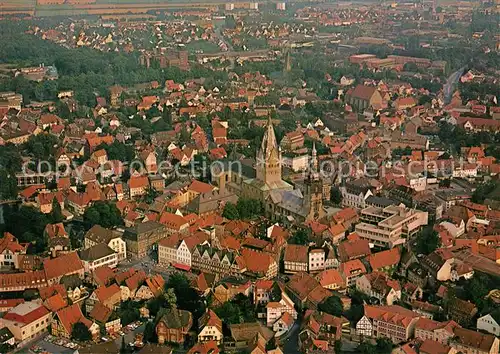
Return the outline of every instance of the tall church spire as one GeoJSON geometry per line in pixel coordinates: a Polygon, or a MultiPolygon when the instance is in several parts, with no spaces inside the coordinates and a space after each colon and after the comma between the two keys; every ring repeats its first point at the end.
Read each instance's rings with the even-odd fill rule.
{"type": "Polygon", "coordinates": [[[257,154],[257,179],[267,183],[269,183],[281,181],[281,152],[279,149],[276,138],[271,118],[269,117],[260,148],[257,154]]]}

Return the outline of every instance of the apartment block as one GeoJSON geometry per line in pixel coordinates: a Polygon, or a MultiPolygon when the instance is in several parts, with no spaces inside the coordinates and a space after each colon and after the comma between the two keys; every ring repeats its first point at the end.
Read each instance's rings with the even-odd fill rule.
{"type": "Polygon", "coordinates": [[[356,225],[355,230],[358,235],[362,238],[377,246],[392,248],[397,245],[404,244],[406,240],[416,234],[424,226],[428,224],[428,213],[414,209],[407,208],[403,206],[392,205],[383,208],[372,206],[366,208],[361,211],[360,219],[360,223],[356,225]]]}

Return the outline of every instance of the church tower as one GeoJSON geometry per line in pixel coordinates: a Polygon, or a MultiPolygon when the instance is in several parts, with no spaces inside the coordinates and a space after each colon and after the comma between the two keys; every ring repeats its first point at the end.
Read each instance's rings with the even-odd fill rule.
{"type": "Polygon", "coordinates": [[[321,218],[324,216],[323,203],[323,185],[318,170],[317,152],[315,147],[315,143],[313,143],[311,158],[309,165],[309,169],[308,174],[304,182],[304,205],[309,211],[307,218],[307,220],[316,220],[321,218]]]}
{"type": "Polygon", "coordinates": [[[291,57],[289,48],[288,50],[286,50],[285,60],[285,64],[284,71],[286,72],[290,72],[292,67],[291,57]]]}
{"type": "Polygon", "coordinates": [[[270,184],[282,181],[281,161],[281,152],[277,143],[271,118],[269,117],[268,121],[261,145],[260,149],[257,153],[257,164],[256,169],[257,179],[267,184],[270,184]]]}

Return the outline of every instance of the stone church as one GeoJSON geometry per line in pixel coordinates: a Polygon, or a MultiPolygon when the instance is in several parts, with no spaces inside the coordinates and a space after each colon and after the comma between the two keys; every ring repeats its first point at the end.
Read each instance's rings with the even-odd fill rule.
{"type": "Polygon", "coordinates": [[[286,224],[301,223],[307,221],[320,219],[326,215],[323,206],[323,182],[319,175],[316,148],[313,146],[308,173],[303,183],[303,192],[282,179],[282,154],[277,142],[272,122],[269,118],[260,148],[257,153],[256,160],[251,167],[247,165],[242,167],[246,161],[241,160],[238,166],[233,163],[229,163],[227,168],[214,179],[220,189],[225,188],[241,197],[246,198],[258,199],[263,203],[267,217],[275,221],[279,221],[286,224]]]}

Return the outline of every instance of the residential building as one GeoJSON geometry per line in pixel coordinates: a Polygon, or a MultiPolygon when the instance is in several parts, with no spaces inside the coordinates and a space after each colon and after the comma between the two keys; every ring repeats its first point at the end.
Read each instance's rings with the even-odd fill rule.
{"type": "Polygon", "coordinates": [[[258,322],[246,322],[248,323],[234,324],[230,324],[229,327],[231,335],[225,343],[224,346],[227,351],[247,351],[251,352],[251,349],[255,347],[256,338],[258,342],[264,345],[264,351],[265,349],[265,344],[269,342],[274,337],[274,333],[269,329],[260,323],[258,322]]]}
{"type": "Polygon", "coordinates": [[[104,329],[105,333],[112,335],[119,333],[122,327],[120,317],[111,309],[104,305],[100,303],[96,303],[93,308],[89,315],[90,319],[94,320],[99,327],[104,329]]]}
{"type": "Polygon", "coordinates": [[[453,298],[449,303],[447,308],[449,317],[460,324],[466,326],[471,324],[474,317],[478,313],[478,308],[472,303],[468,301],[462,300],[457,298],[453,298]]]}
{"type": "Polygon", "coordinates": [[[308,247],[303,245],[287,244],[285,248],[284,259],[284,269],[285,273],[292,274],[299,272],[308,272],[308,247]]]}
{"type": "Polygon", "coordinates": [[[499,338],[493,335],[485,334],[467,329],[463,328],[455,328],[455,335],[451,341],[450,346],[459,352],[465,354],[494,354],[499,353],[500,347],[500,342],[499,338]]]}
{"type": "Polygon", "coordinates": [[[333,316],[323,312],[311,310],[306,310],[299,332],[299,347],[302,352],[307,352],[308,348],[315,346],[323,352],[327,352],[329,348],[334,346],[335,342],[341,339],[343,334],[347,334],[350,333],[349,322],[346,318],[333,316]]]}
{"type": "Polygon", "coordinates": [[[340,271],[345,281],[347,289],[348,288],[356,285],[356,280],[362,276],[362,275],[367,273],[366,268],[362,262],[358,259],[354,259],[346,262],[341,263],[340,267],[340,271]]]}
{"type": "Polygon", "coordinates": [[[309,268],[309,272],[319,272],[324,270],[325,268],[325,250],[323,249],[311,249],[309,252],[308,258],[309,268]]]}
{"type": "Polygon", "coordinates": [[[498,337],[500,337],[500,310],[496,309],[490,313],[478,318],[477,321],[477,329],[480,330],[485,331],[498,337]]]}
{"type": "Polygon", "coordinates": [[[51,325],[51,334],[57,337],[71,338],[73,327],[77,322],[83,323],[89,330],[94,337],[98,336],[99,330],[99,326],[85,317],[82,312],[79,304],[75,303],[56,312],[54,319],[51,325]]]}
{"type": "Polygon", "coordinates": [[[166,342],[183,343],[193,323],[192,313],[174,308],[172,309],[168,309],[165,313],[159,320],[156,325],[156,332],[158,336],[158,343],[163,344],[166,342]]]}
{"type": "Polygon", "coordinates": [[[127,255],[133,258],[139,259],[147,255],[157,245],[158,241],[167,236],[168,234],[167,230],[164,225],[154,221],[146,221],[146,222],[138,224],[132,227],[125,229],[123,236],[124,241],[125,239],[126,245],[127,255]]]}
{"type": "Polygon", "coordinates": [[[21,245],[18,241],[16,237],[6,231],[3,236],[0,240],[0,267],[15,267],[18,263],[18,255],[22,254],[26,254],[27,245],[21,245]]]}
{"type": "Polygon", "coordinates": [[[211,309],[207,309],[207,311],[200,317],[198,325],[199,329],[198,338],[198,342],[204,342],[215,341],[218,345],[222,344],[223,338],[222,322],[218,316],[211,309]]]}
{"type": "Polygon", "coordinates": [[[91,312],[96,304],[99,303],[103,305],[112,310],[114,310],[119,304],[121,300],[121,291],[120,287],[116,284],[112,284],[111,286],[101,286],[94,290],[90,296],[86,301],[86,307],[87,313],[91,312]]]}
{"type": "Polygon", "coordinates": [[[8,311],[0,320],[1,327],[7,327],[12,333],[16,341],[22,345],[46,333],[52,321],[52,313],[47,310],[40,302],[34,301],[30,301],[19,304],[8,311]]]}
{"type": "Polygon", "coordinates": [[[266,316],[267,326],[270,327],[279,319],[281,318],[284,313],[288,313],[294,320],[297,319],[297,312],[294,307],[294,304],[291,299],[287,296],[285,292],[282,292],[282,299],[278,302],[271,302],[267,303],[266,308],[266,316]]]}
{"type": "Polygon", "coordinates": [[[89,273],[94,271],[97,268],[103,266],[107,266],[111,268],[115,268],[118,263],[118,254],[105,243],[100,243],[83,250],[79,252],[80,256],[84,266],[85,272],[89,273]]]}
{"type": "Polygon", "coordinates": [[[408,341],[409,338],[413,337],[415,330],[415,325],[418,320],[419,315],[407,309],[396,305],[388,306],[378,306],[364,305],[364,315],[356,324],[356,331],[358,335],[380,338],[384,337],[388,338],[395,344],[408,341]]]}
{"type": "Polygon", "coordinates": [[[374,207],[369,207],[362,210],[360,218],[361,222],[355,226],[355,232],[362,238],[377,246],[391,248],[400,244],[404,244],[407,240],[420,231],[420,229],[428,223],[428,213],[400,206],[393,205],[384,208],[374,207]]]}
{"type": "Polygon", "coordinates": [[[353,182],[349,183],[349,182],[343,185],[339,188],[341,192],[342,196],[342,206],[346,208],[349,207],[357,209],[364,209],[367,205],[367,199],[374,195],[370,187],[365,185],[359,185],[359,183],[353,182]]]}
{"type": "Polygon", "coordinates": [[[369,296],[378,299],[381,304],[386,305],[392,305],[400,300],[401,300],[401,287],[399,282],[388,277],[385,273],[377,272],[373,272],[362,276],[356,280],[356,289],[361,292],[369,296]]]}
{"type": "Polygon", "coordinates": [[[38,289],[46,287],[48,284],[46,276],[45,271],[42,270],[38,271],[31,271],[19,273],[0,273],[0,292],[23,291],[27,289],[38,289]]]}
{"type": "Polygon", "coordinates": [[[258,305],[261,304],[267,304],[271,299],[274,283],[275,285],[274,281],[270,280],[257,280],[254,285],[253,296],[254,304],[258,305]]]}
{"type": "Polygon", "coordinates": [[[126,259],[127,253],[126,246],[126,242],[122,238],[123,233],[116,230],[112,230],[104,228],[99,225],[94,225],[85,235],[84,244],[84,248],[89,248],[96,245],[100,243],[104,243],[106,244],[117,253],[117,258],[119,262],[126,259]]]}
{"type": "Polygon", "coordinates": [[[345,282],[340,272],[336,269],[328,269],[318,274],[317,278],[321,285],[325,288],[330,290],[334,290],[340,292],[345,292],[346,288],[345,282]]]}
{"type": "Polygon", "coordinates": [[[77,252],[71,252],[52,259],[47,259],[43,261],[43,266],[46,276],[47,281],[49,285],[58,284],[62,277],[71,275],[76,274],[82,279],[83,279],[85,269],[83,263],[80,258],[77,252]]]}
{"type": "Polygon", "coordinates": [[[422,340],[430,340],[444,344],[448,344],[450,340],[454,335],[454,328],[460,327],[457,323],[453,321],[440,322],[424,317],[418,319],[415,325],[415,338],[422,340]]]}
{"type": "Polygon", "coordinates": [[[283,149],[291,151],[295,150],[304,146],[304,135],[299,131],[294,131],[286,134],[285,135],[282,140],[281,139],[280,145],[283,149]]]}

